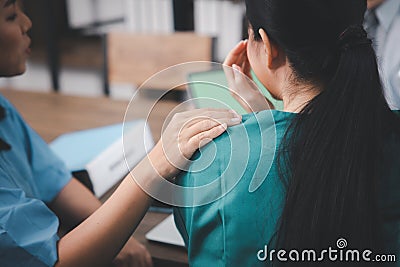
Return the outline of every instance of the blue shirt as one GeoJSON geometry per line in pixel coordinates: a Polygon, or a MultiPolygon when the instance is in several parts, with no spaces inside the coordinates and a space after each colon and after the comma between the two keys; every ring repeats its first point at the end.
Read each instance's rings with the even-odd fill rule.
{"type": "MultiPolygon", "coordinates": [[[[190,266],[211,266],[215,267],[224,266],[270,266],[267,262],[258,260],[257,253],[268,245],[276,232],[277,224],[283,208],[285,197],[285,189],[279,177],[275,151],[277,150],[291,120],[297,114],[271,110],[243,116],[243,124],[228,129],[228,134],[224,134],[217,138],[214,143],[207,146],[199,153],[195,154],[194,160],[189,169],[177,182],[182,186],[199,188],[199,190],[183,194],[183,200],[187,203],[186,207],[175,208],[175,221],[187,247],[190,266]]],[[[379,205],[386,220],[383,226],[385,233],[384,240],[390,253],[400,255],[400,194],[399,190],[400,164],[400,144],[399,137],[394,136],[392,140],[388,140],[390,144],[386,149],[383,161],[388,163],[385,167],[384,180],[379,205]]]]}
{"type": "Polygon", "coordinates": [[[4,97],[0,96],[0,104],[5,110],[6,114],[4,119],[0,121],[0,138],[12,146],[10,151],[0,151],[0,266],[4,267],[11,266],[38,266],[53,266],[57,260],[57,243],[58,239],[57,233],[59,224],[58,217],[45,205],[53,200],[65,185],[70,181],[71,175],[64,165],[51,151],[46,144],[24,121],[15,109],[4,97]]]}
{"type": "Polygon", "coordinates": [[[366,11],[365,22],[366,29],[369,35],[373,40],[376,53],[380,69],[381,76],[384,87],[385,96],[391,109],[396,110],[400,110],[400,52],[399,48],[400,38],[400,0],[386,0],[373,10],[366,11]]]}

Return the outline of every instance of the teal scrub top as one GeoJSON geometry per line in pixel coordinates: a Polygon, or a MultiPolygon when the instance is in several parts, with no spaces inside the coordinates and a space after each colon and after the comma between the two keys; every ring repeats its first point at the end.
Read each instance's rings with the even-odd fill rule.
{"type": "MultiPolygon", "coordinates": [[[[268,266],[268,261],[258,261],[257,253],[268,245],[276,231],[277,224],[283,208],[285,192],[284,187],[278,175],[275,152],[292,119],[296,114],[273,110],[243,116],[243,124],[228,129],[228,133],[222,135],[194,156],[194,162],[190,165],[189,170],[177,179],[177,184],[188,187],[194,187],[199,190],[182,194],[183,201],[187,207],[179,207],[174,209],[175,219],[176,224],[185,242],[188,252],[190,266],[268,266]]],[[[389,178],[384,193],[388,198],[380,204],[386,215],[385,218],[390,218],[385,225],[389,234],[387,241],[388,246],[393,254],[399,254],[400,224],[400,200],[399,181],[400,175],[399,138],[394,138],[397,143],[394,150],[387,157],[394,168],[387,168],[389,178]]]]}
{"type": "Polygon", "coordinates": [[[51,151],[46,144],[23,120],[12,105],[2,96],[0,96],[0,105],[5,111],[5,116],[0,122],[0,138],[11,146],[10,150],[0,150],[0,266],[5,267],[28,266],[32,267],[47,266],[53,266],[57,260],[57,242],[59,238],[57,234],[59,222],[56,216],[46,205],[54,199],[61,190],[71,180],[71,175],[64,165],[51,151]]]}

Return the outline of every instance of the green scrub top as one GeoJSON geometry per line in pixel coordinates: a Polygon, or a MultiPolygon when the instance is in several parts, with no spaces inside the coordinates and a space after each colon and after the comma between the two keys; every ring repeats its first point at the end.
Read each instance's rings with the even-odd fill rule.
{"type": "MultiPolygon", "coordinates": [[[[208,145],[193,157],[194,162],[190,165],[189,170],[177,179],[177,184],[188,187],[196,187],[197,191],[188,191],[183,197],[186,207],[179,207],[174,209],[175,219],[176,224],[185,242],[188,252],[190,266],[270,266],[270,262],[258,260],[257,253],[268,245],[276,231],[277,223],[283,209],[285,189],[278,175],[276,160],[276,152],[291,120],[297,114],[273,110],[243,116],[243,124],[231,128],[224,134],[208,145]]],[[[387,185],[384,189],[387,199],[380,203],[389,219],[385,225],[389,234],[387,242],[393,253],[399,254],[399,243],[400,193],[398,189],[400,173],[400,157],[389,153],[387,157],[394,168],[387,168],[387,175],[393,179],[388,179],[387,185]]],[[[399,153],[400,149],[399,137],[393,139],[397,143],[392,153],[399,153]]]]}

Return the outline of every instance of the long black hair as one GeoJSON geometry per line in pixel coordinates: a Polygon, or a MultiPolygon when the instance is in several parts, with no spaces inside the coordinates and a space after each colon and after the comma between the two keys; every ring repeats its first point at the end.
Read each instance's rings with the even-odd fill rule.
{"type": "Polygon", "coordinates": [[[396,125],[400,125],[398,118],[391,112],[385,100],[379,75],[375,53],[362,26],[367,0],[246,0],[247,17],[254,31],[254,39],[261,40],[257,32],[260,28],[264,29],[272,41],[283,50],[294,73],[293,83],[305,82],[320,88],[320,93],[307,104],[291,123],[281,143],[278,161],[281,179],[285,182],[287,189],[285,201],[274,245],[279,248],[291,249],[336,247],[336,241],[340,238],[345,238],[351,248],[380,248],[380,234],[378,228],[380,221],[376,188],[381,175],[382,164],[380,157],[383,153],[384,141],[396,125]]]}

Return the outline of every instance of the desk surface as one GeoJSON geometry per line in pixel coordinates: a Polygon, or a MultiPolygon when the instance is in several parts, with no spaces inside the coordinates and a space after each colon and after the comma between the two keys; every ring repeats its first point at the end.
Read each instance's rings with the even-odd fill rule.
{"type": "MultiPolygon", "coordinates": [[[[54,93],[46,93],[26,92],[11,90],[0,90],[0,91],[10,102],[14,104],[24,118],[31,126],[35,130],[43,137],[46,142],[50,142],[63,133],[97,127],[115,123],[122,123],[128,103],[127,101],[117,101],[106,98],[90,98],[67,96],[54,93]]],[[[134,234],[137,239],[147,247],[153,257],[155,266],[187,266],[188,259],[186,251],[182,248],[150,242],[145,239],[145,234],[153,227],[167,217],[168,214],[148,212],[134,234]]],[[[149,117],[150,126],[155,140],[159,139],[161,131],[162,123],[168,112],[176,106],[176,102],[164,102],[159,104],[153,115],[149,117]]],[[[146,116],[141,110],[142,104],[144,105],[146,100],[143,100],[135,109],[134,115],[138,118],[142,118],[146,116]]]]}
{"type": "MultiPolygon", "coordinates": [[[[60,135],[69,132],[103,126],[123,122],[124,118],[129,102],[113,100],[105,97],[98,97],[94,98],[84,97],[69,96],[56,93],[44,93],[21,91],[4,89],[0,89],[0,92],[15,105],[24,118],[34,130],[38,132],[46,142],[50,142],[60,135]]],[[[129,111],[129,119],[147,118],[155,141],[159,140],[163,123],[168,113],[176,107],[177,102],[169,101],[160,101],[153,107],[150,114],[148,114],[148,109],[153,106],[154,99],[150,99],[143,97],[131,104],[129,111]]]]}

